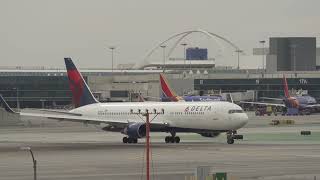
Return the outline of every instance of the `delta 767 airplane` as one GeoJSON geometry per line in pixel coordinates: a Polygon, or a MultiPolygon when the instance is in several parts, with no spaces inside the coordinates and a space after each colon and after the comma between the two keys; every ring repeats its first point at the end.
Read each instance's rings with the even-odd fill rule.
{"type": "Polygon", "coordinates": [[[72,93],[75,109],[67,112],[53,111],[57,113],[50,113],[48,109],[44,113],[32,113],[16,112],[11,109],[1,96],[0,100],[4,104],[5,110],[11,113],[17,113],[23,116],[44,117],[51,119],[62,121],[68,121],[97,124],[105,124],[106,126],[102,129],[106,131],[120,132],[126,136],[123,139],[123,143],[137,143],[138,139],[145,137],[145,121],[138,116],[129,112],[135,112],[149,110],[153,111],[154,109],[165,112],[158,116],[151,122],[150,127],[151,132],[166,132],[172,135],[165,138],[165,143],[180,143],[180,138],[175,134],[178,132],[186,132],[197,133],[205,137],[214,137],[223,132],[227,132],[227,144],[233,144],[235,139],[241,139],[242,136],[236,134],[236,130],[244,126],[248,121],[248,117],[243,111],[241,107],[235,104],[223,101],[211,102],[130,102],[108,103],[101,103],[96,100],[92,94],[88,86],[70,58],[65,58],[66,65],[70,88],[72,93]]]}

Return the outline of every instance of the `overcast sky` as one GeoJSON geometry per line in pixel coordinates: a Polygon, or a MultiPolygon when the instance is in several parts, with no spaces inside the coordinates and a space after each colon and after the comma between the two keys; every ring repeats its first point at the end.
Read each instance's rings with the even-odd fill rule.
{"type": "MultiPolygon", "coordinates": [[[[115,58],[116,64],[125,63],[134,63],[142,60],[148,52],[158,43],[176,33],[200,28],[220,35],[228,39],[245,51],[246,55],[241,57],[241,67],[256,67],[261,66],[261,57],[252,56],[252,48],[259,47],[258,41],[263,39],[267,40],[271,36],[312,36],[319,37],[320,31],[320,0],[267,0],[263,1],[255,0],[226,0],[222,1],[214,0],[163,0],[159,1],[149,0],[59,0],[0,0],[0,66],[35,66],[64,67],[63,57],[71,56],[80,67],[98,67],[111,68],[111,54],[107,47],[116,46],[115,58]]],[[[234,54],[231,50],[224,53],[217,62],[218,65],[232,65],[236,63],[236,59],[227,54],[234,54]]],[[[200,34],[188,38],[192,46],[200,46],[207,43],[200,34]],[[200,43],[197,38],[202,39],[200,43]]],[[[183,56],[182,48],[178,47],[175,51],[173,57],[183,56]]],[[[209,55],[213,57],[218,56],[213,53],[216,46],[209,47],[209,55]]],[[[154,54],[154,59],[161,58],[160,54],[154,54]]]]}

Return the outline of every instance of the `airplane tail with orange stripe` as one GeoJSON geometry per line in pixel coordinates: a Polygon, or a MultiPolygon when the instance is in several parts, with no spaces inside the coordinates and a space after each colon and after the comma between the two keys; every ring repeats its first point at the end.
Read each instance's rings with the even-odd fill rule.
{"type": "Polygon", "coordinates": [[[283,79],[284,93],[286,98],[289,98],[290,96],[288,88],[288,85],[287,80],[284,74],[283,75],[283,79]]]}
{"type": "Polygon", "coordinates": [[[181,100],[181,97],[177,96],[175,92],[171,89],[168,83],[166,77],[165,79],[164,74],[160,73],[160,81],[162,94],[162,98],[167,99],[167,100],[176,102],[181,100]]]}

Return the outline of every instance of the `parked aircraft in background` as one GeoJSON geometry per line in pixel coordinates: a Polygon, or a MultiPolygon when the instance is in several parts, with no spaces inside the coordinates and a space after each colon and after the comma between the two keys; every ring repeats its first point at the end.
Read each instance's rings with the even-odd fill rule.
{"type": "Polygon", "coordinates": [[[173,91],[164,75],[165,74],[160,73],[160,82],[162,93],[161,101],[171,101],[175,102],[180,101],[225,101],[225,100],[222,96],[218,95],[208,96],[191,96],[193,95],[187,96],[177,96],[175,92],[173,91]]]}
{"type": "Polygon", "coordinates": [[[284,92],[285,96],[282,98],[268,98],[264,97],[264,99],[275,100],[281,101],[284,103],[277,103],[257,102],[251,102],[241,101],[240,103],[244,104],[261,105],[278,107],[282,107],[287,109],[287,113],[291,115],[305,114],[309,114],[314,111],[318,108],[320,108],[320,104],[317,104],[316,100],[315,98],[310,96],[311,95],[301,95],[291,96],[288,89],[288,84],[285,75],[283,75],[283,82],[284,92]]]}
{"type": "Polygon", "coordinates": [[[67,112],[60,112],[54,111],[55,114],[50,113],[49,110],[43,111],[46,113],[34,113],[16,112],[11,109],[1,95],[0,100],[4,106],[6,111],[10,113],[20,114],[22,116],[44,117],[55,120],[62,121],[68,121],[79,122],[89,124],[105,124],[103,130],[108,131],[120,132],[126,136],[122,138],[123,143],[137,143],[138,139],[145,137],[146,126],[144,120],[137,115],[131,113],[131,112],[159,111],[164,112],[153,120],[150,125],[151,132],[166,132],[172,135],[165,138],[165,143],[180,143],[180,137],[175,135],[178,132],[184,132],[197,133],[205,137],[214,137],[223,132],[227,132],[227,144],[233,144],[235,139],[241,139],[242,136],[236,134],[236,130],[244,126],[248,121],[248,116],[243,111],[241,107],[235,104],[224,101],[196,102],[132,102],[110,103],[101,103],[96,100],[82,76],[70,58],[65,58],[66,65],[70,88],[72,92],[73,102],[75,109],[67,112]]]}

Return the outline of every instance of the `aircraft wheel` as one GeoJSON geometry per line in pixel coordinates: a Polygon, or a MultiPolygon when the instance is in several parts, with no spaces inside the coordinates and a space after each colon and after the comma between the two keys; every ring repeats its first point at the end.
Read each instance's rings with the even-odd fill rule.
{"type": "Polygon", "coordinates": [[[129,137],[128,140],[128,142],[129,144],[134,143],[134,139],[129,137]]]}
{"type": "Polygon", "coordinates": [[[180,143],[180,138],[181,137],[178,136],[174,137],[175,144],[176,143],[180,143]]]}
{"type": "Polygon", "coordinates": [[[170,142],[170,136],[166,136],[165,138],[165,142],[168,143],[170,142]]]}
{"type": "Polygon", "coordinates": [[[243,139],[243,135],[235,134],[233,139],[243,139]]]}
{"type": "Polygon", "coordinates": [[[137,138],[133,138],[133,143],[136,143],[134,144],[138,143],[138,139],[137,138]]]}
{"type": "Polygon", "coordinates": [[[170,143],[175,143],[175,137],[172,137],[171,135],[170,139],[170,143]]]}
{"type": "Polygon", "coordinates": [[[234,139],[232,138],[228,138],[227,141],[228,144],[234,144],[234,139]]]}
{"type": "Polygon", "coordinates": [[[123,137],[123,143],[128,143],[128,138],[127,137],[123,137]]]}

